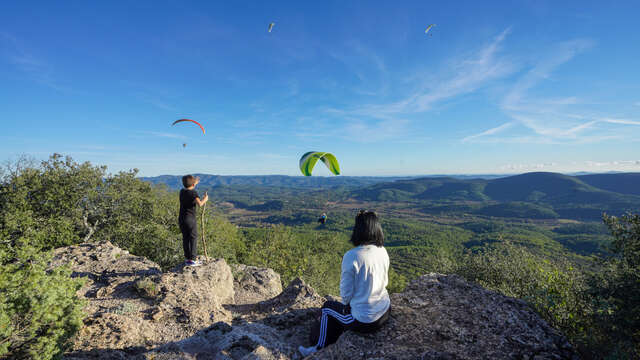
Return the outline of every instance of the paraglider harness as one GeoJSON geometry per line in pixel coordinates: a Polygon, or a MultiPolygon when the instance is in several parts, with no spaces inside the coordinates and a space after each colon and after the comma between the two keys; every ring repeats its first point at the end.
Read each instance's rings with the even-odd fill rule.
{"type": "Polygon", "coordinates": [[[318,219],[318,223],[325,225],[324,224],[326,223],[327,218],[326,214],[324,214],[318,219]]]}

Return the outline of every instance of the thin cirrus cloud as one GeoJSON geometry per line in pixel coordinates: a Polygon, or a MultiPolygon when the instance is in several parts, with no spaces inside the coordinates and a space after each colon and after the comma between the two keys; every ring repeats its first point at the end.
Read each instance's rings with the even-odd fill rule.
{"type": "Polygon", "coordinates": [[[554,70],[595,45],[591,40],[579,39],[561,43],[553,47],[552,53],[545,57],[522,76],[515,83],[503,98],[500,107],[505,114],[512,118],[517,126],[508,126],[519,131],[517,135],[504,136],[503,130],[507,129],[501,126],[462,138],[462,142],[510,142],[547,143],[592,143],[625,138],[625,126],[639,126],[640,122],[635,120],[596,116],[581,109],[581,105],[585,105],[579,97],[573,96],[561,98],[541,98],[530,95],[531,90],[544,81],[550,78],[554,70]]]}
{"type": "Polygon", "coordinates": [[[468,136],[462,139],[462,142],[468,142],[478,138],[497,134],[507,129],[511,128],[514,124],[513,122],[508,122],[493,128],[487,130],[477,134],[468,136]]]}
{"type": "Polygon", "coordinates": [[[170,133],[161,132],[149,131],[140,131],[136,135],[132,135],[130,136],[135,138],[150,137],[169,138],[178,139],[186,139],[187,137],[182,135],[170,133]]]}
{"type": "MultiPolygon", "coordinates": [[[[513,73],[516,68],[514,64],[505,58],[498,56],[504,41],[511,31],[509,27],[499,34],[486,45],[469,54],[449,63],[448,68],[443,71],[444,75],[437,81],[426,81],[420,76],[404,80],[399,88],[407,88],[407,82],[413,83],[415,91],[405,95],[399,100],[392,102],[380,104],[367,104],[345,109],[328,108],[323,111],[330,116],[338,116],[348,119],[337,133],[352,140],[363,142],[379,141],[396,137],[407,137],[410,126],[409,115],[428,112],[437,104],[456,97],[474,92],[492,81],[505,77],[513,73]]],[[[385,67],[379,64],[381,71],[385,67]]],[[[383,64],[381,58],[378,63],[383,64]]]]}
{"type": "Polygon", "coordinates": [[[22,73],[26,75],[29,79],[58,91],[65,91],[70,89],[63,85],[54,75],[53,67],[49,64],[28,51],[26,46],[17,38],[6,32],[0,32],[0,59],[10,64],[22,73]]]}
{"type": "Polygon", "coordinates": [[[469,56],[452,63],[446,72],[447,76],[439,81],[432,81],[435,86],[419,90],[396,102],[385,104],[370,104],[351,110],[351,114],[376,118],[387,118],[403,114],[421,113],[430,110],[436,103],[475,91],[489,82],[503,77],[512,73],[515,69],[512,63],[505,59],[499,58],[498,54],[503,42],[511,30],[507,29],[494,38],[492,42],[469,56]]]}

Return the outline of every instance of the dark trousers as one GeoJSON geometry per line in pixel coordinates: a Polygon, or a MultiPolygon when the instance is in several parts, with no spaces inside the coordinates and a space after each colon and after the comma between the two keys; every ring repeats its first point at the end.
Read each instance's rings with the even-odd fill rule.
{"type": "Polygon", "coordinates": [[[326,301],[321,308],[321,316],[312,329],[310,340],[319,349],[336,342],[340,336],[345,330],[349,330],[366,333],[375,332],[388,320],[390,309],[376,321],[371,323],[362,323],[355,319],[351,314],[351,309],[349,305],[345,305],[339,302],[333,301],[326,301]]]}
{"type": "Polygon", "coordinates": [[[197,222],[195,217],[188,216],[183,218],[179,218],[179,226],[182,233],[183,242],[183,246],[185,259],[192,260],[196,260],[197,254],[197,222]]]}

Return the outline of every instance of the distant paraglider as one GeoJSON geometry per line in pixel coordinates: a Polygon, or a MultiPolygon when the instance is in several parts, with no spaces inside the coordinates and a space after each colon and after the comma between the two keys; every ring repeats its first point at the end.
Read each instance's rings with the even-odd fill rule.
{"type": "Polygon", "coordinates": [[[273,28],[275,24],[274,22],[271,22],[268,27],[268,32],[271,33],[273,28]]]}
{"type": "Polygon", "coordinates": [[[321,160],[325,165],[332,173],[336,175],[340,175],[340,169],[339,164],[336,158],[333,154],[326,152],[318,152],[312,151],[304,154],[301,158],[299,162],[299,166],[301,171],[303,175],[307,176],[311,176],[314,167],[318,160],[321,160]]]}
{"type": "Polygon", "coordinates": [[[185,143],[182,144],[183,148],[186,148],[187,144],[185,143]]]}
{"type": "Polygon", "coordinates": [[[323,225],[325,224],[327,220],[327,216],[324,212],[318,220],[318,224],[319,222],[322,226],[323,225]]]}
{"type": "Polygon", "coordinates": [[[174,121],[172,124],[172,126],[178,124],[176,123],[186,122],[190,122],[194,123],[199,126],[203,133],[204,135],[205,133],[205,128],[198,122],[194,120],[188,119],[181,119],[174,121]]]}
{"type": "Polygon", "coordinates": [[[428,26],[425,31],[425,34],[429,34],[429,36],[433,36],[432,35],[430,32],[430,30],[437,24],[432,24],[428,25],[428,26]]]}

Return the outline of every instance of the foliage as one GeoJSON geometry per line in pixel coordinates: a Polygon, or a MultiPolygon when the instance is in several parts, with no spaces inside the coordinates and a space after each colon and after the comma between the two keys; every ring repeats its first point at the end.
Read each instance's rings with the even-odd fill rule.
{"type": "Polygon", "coordinates": [[[70,271],[65,268],[58,268],[48,271],[47,266],[50,256],[49,252],[42,252],[30,244],[31,238],[22,237],[13,241],[13,246],[5,242],[0,249],[0,328],[0,358],[25,359],[51,359],[63,353],[69,345],[69,340],[82,326],[82,310],[83,303],[76,295],[76,291],[82,286],[82,282],[70,277],[70,271]]]}
{"type": "Polygon", "coordinates": [[[64,158],[60,155],[55,154],[38,166],[23,160],[9,166],[0,184],[0,226],[12,240],[30,231],[45,231],[48,235],[46,239],[37,239],[37,246],[48,249],[96,239],[107,239],[118,243],[124,241],[137,241],[139,237],[154,233],[155,222],[153,218],[153,204],[150,198],[152,190],[150,185],[136,179],[137,170],[111,175],[106,175],[106,167],[97,167],[87,163],[78,164],[69,157],[64,158]]]}
{"type": "MultiPolygon", "coordinates": [[[[270,267],[280,274],[284,286],[299,276],[322,294],[338,294],[342,255],[351,248],[348,241],[356,208],[363,206],[379,209],[391,263],[388,291],[402,291],[409,280],[429,272],[456,273],[506,295],[524,299],[554,326],[563,331],[586,355],[598,357],[639,357],[640,330],[640,216],[604,217],[605,224],[552,219],[558,216],[577,219],[591,219],[610,209],[616,214],[637,203],[636,197],[602,191],[576,178],[554,174],[532,174],[503,180],[464,180],[444,178],[412,179],[380,184],[376,179],[358,179],[360,186],[375,184],[355,190],[346,179],[329,190],[331,179],[305,180],[286,178],[211,178],[210,195],[212,200],[203,217],[198,213],[199,255],[205,255],[201,236],[204,229],[208,256],[251,265],[270,267]],[[379,201],[370,203],[338,202],[354,196],[379,201]],[[316,221],[321,212],[328,212],[328,223],[319,226],[316,221]],[[222,204],[243,219],[221,212],[222,204]],[[598,256],[598,262],[581,255],[598,256]],[[243,184],[229,186],[227,181],[243,184]]],[[[177,193],[160,186],[154,186],[137,178],[137,170],[108,175],[105,168],[54,155],[40,164],[23,159],[0,170],[0,292],[0,356],[29,357],[36,353],[45,358],[61,353],[80,324],[80,302],[74,294],[79,285],[64,268],[46,272],[47,249],[88,241],[109,240],[136,255],[145,256],[167,270],[183,261],[181,234],[177,222],[179,205],[177,193]]],[[[150,278],[135,283],[140,292],[152,294],[158,289],[150,278]]],[[[119,312],[138,311],[130,306],[112,310],[119,312]]]]}
{"type": "Polygon", "coordinates": [[[500,217],[530,218],[533,219],[547,219],[558,218],[558,214],[551,209],[547,207],[536,204],[524,202],[509,202],[505,203],[497,204],[487,206],[477,211],[478,214],[489,216],[500,217]]]}
{"type": "Polygon", "coordinates": [[[249,264],[271,268],[280,274],[283,286],[288,285],[290,281],[297,277],[302,278],[322,294],[339,294],[340,269],[342,256],[348,249],[348,244],[345,238],[337,235],[310,233],[302,231],[295,232],[290,228],[280,225],[275,225],[266,229],[245,229],[245,235],[248,245],[248,252],[242,262],[249,264]]]}
{"type": "Polygon", "coordinates": [[[138,280],[134,283],[134,287],[139,294],[143,297],[150,299],[155,299],[159,295],[160,291],[158,284],[152,279],[146,276],[145,278],[138,280]]]}
{"type": "Polygon", "coordinates": [[[386,288],[389,294],[403,292],[407,284],[407,280],[405,276],[402,275],[397,272],[391,267],[388,274],[388,284],[386,288]]]}
{"type": "MultiPolygon", "coordinates": [[[[205,236],[207,248],[207,253],[209,257],[218,258],[223,258],[230,263],[237,263],[246,256],[246,245],[238,228],[223,217],[210,215],[205,217],[205,236]]],[[[199,254],[204,255],[204,244],[201,240],[201,235],[198,241],[200,249],[199,254]]],[[[200,209],[200,213],[205,209],[200,209]]],[[[203,229],[200,227],[200,231],[203,229]]]]}
{"type": "Polygon", "coordinates": [[[640,215],[627,214],[620,217],[604,215],[603,219],[614,237],[610,250],[615,256],[604,259],[604,265],[601,271],[594,274],[590,279],[590,291],[593,301],[597,307],[595,317],[598,330],[595,334],[595,339],[599,347],[605,349],[610,353],[614,353],[621,357],[640,358],[640,215]]]}
{"type": "Polygon", "coordinates": [[[497,247],[485,249],[478,253],[466,253],[456,272],[471,281],[475,281],[484,287],[497,291],[508,296],[524,299],[546,319],[552,325],[560,329],[575,341],[585,342],[588,337],[590,308],[589,303],[583,294],[586,288],[585,278],[580,271],[567,262],[554,262],[535,255],[522,247],[506,242],[497,247]]]}

